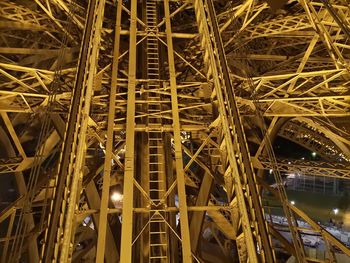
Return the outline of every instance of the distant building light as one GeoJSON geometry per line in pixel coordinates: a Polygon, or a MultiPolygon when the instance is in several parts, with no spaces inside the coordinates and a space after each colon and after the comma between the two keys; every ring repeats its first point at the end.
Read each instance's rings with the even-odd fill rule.
{"type": "Polygon", "coordinates": [[[317,153],[316,152],[312,152],[312,157],[316,157],[317,153]]]}
{"type": "Polygon", "coordinates": [[[273,172],[272,168],[271,170],[270,168],[269,173],[272,174],[273,172]]]}
{"type": "Polygon", "coordinates": [[[121,193],[115,192],[111,195],[111,200],[115,202],[119,202],[122,201],[123,197],[123,195],[119,194],[121,193]]]}
{"type": "Polygon", "coordinates": [[[291,163],[289,160],[288,164],[290,165],[291,163]]]}
{"type": "Polygon", "coordinates": [[[302,156],[301,160],[305,160],[304,156],[303,158],[302,156]]]}
{"type": "Polygon", "coordinates": [[[293,173],[291,173],[287,175],[287,178],[295,178],[295,174],[293,173]]]}
{"type": "Polygon", "coordinates": [[[290,201],[291,205],[295,205],[295,201],[291,200],[293,201],[290,201]]]}
{"type": "Polygon", "coordinates": [[[333,208],[333,212],[336,216],[338,214],[339,210],[340,209],[336,208],[334,210],[333,208]]]}

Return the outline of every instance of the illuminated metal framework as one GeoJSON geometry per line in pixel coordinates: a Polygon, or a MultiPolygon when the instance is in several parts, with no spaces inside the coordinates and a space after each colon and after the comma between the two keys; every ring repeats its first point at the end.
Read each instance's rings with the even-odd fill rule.
{"type": "Polygon", "coordinates": [[[283,254],[296,257],[297,262],[337,262],[337,256],[350,256],[350,250],[329,232],[288,201],[280,173],[295,173],[348,180],[350,176],[350,95],[348,87],[350,83],[350,9],[346,0],[290,0],[283,9],[273,12],[265,1],[252,0],[230,1],[196,0],[191,1],[145,0],[116,1],[96,0],[83,1],[53,0],[17,1],[1,0],[0,5],[0,147],[0,180],[16,183],[17,198],[0,211],[1,239],[1,262],[147,262],[277,262],[283,254]],[[277,135],[300,145],[322,157],[322,161],[292,160],[273,155],[269,149],[277,135]],[[279,232],[281,226],[270,220],[261,194],[270,191],[288,219],[289,240],[279,232]],[[306,252],[303,240],[305,233],[319,236],[324,244],[325,258],[318,258],[306,252]],[[269,170],[276,183],[274,188],[265,181],[264,170],[269,170]],[[297,225],[301,221],[309,227],[297,225]]]}

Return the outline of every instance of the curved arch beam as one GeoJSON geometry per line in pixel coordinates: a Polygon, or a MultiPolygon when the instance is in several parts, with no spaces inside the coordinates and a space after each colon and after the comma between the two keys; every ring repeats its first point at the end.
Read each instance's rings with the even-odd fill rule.
{"type": "Polygon", "coordinates": [[[325,127],[313,120],[309,118],[303,117],[296,117],[295,120],[303,122],[312,127],[313,127],[324,134],[337,145],[342,152],[350,159],[350,148],[349,150],[350,144],[350,140],[347,139],[342,137],[325,127]]]}

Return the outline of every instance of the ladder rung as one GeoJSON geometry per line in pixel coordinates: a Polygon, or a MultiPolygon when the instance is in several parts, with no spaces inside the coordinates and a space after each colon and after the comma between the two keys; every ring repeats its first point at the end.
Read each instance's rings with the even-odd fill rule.
{"type": "MultiPolygon", "coordinates": [[[[164,220],[152,220],[148,222],[152,223],[157,223],[164,222],[164,220]]],[[[151,199],[154,200],[161,200],[159,199],[151,199]]]]}
{"type": "Polygon", "coordinates": [[[150,246],[165,246],[168,244],[164,243],[159,243],[161,244],[150,244],[150,246]]]}

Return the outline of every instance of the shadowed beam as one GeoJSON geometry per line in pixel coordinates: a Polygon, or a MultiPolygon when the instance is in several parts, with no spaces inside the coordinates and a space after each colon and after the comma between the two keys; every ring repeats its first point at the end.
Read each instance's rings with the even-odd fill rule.
{"type": "MultiPolygon", "coordinates": [[[[119,255],[116,244],[114,240],[112,231],[108,222],[107,221],[106,244],[105,242],[106,247],[106,251],[109,253],[105,253],[105,262],[107,263],[111,263],[118,262],[119,260],[119,255]]],[[[90,209],[99,209],[100,207],[101,199],[96,187],[96,186],[93,180],[91,180],[87,185],[85,189],[86,196],[88,204],[90,209]]],[[[97,214],[93,214],[92,217],[96,227],[97,232],[98,231],[99,221],[99,215],[97,214]]]]}
{"type": "MultiPolygon", "coordinates": [[[[197,251],[199,240],[201,236],[201,232],[204,218],[205,214],[205,210],[200,212],[193,212],[190,221],[190,228],[191,244],[191,248],[196,251],[197,251]]],[[[212,187],[213,179],[211,175],[207,173],[205,173],[203,177],[202,183],[199,190],[198,196],[196,202],[196,206],[204,206],[208,204],[209,197],[211,188],[212,187]]]]}

